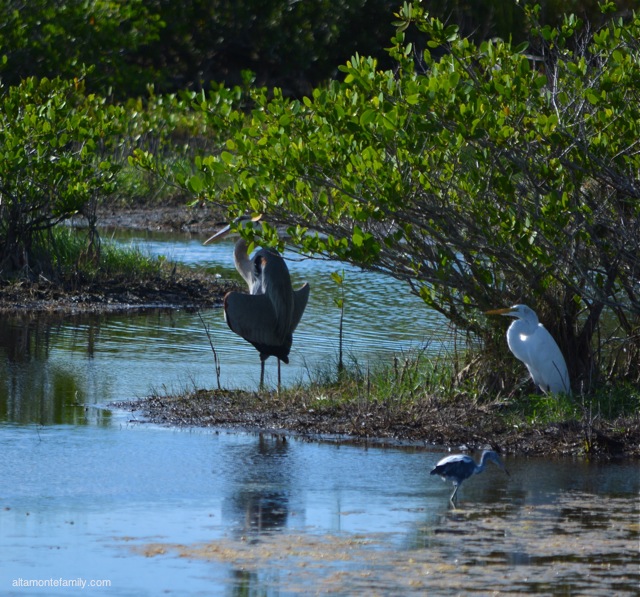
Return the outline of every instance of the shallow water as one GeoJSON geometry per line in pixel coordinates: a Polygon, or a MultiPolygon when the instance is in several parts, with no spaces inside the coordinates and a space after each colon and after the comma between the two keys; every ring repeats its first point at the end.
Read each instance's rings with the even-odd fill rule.
{"type": "MultiPolygon", "coordinates": [[[[74,581],[106,581],[94,593],[121,595],[293,595],[313,593],[398,595],[471,593],[587,595],[638,594],[639,488],[638,463],[590,463],[576,460],[508,459],[511,478],[492,466],[460,487],[458,509],[447,502],[452,488],[428,472],[443,453],[434,448],[366,448],[239,433],[167,429],[129,422],[129,414],[105,407],[111,401],[146,395],[153,390],[216,386],[211,351],[197,314],[176,311],[49,319],[5,317],[0,322],[0,595],[62,595],[81,590],[56,586],[25,587],[31,581],[42,585],[74,581]]],[[[349,270],[347,339],[362,364],[423,344],[435,354],[451,340],[419,302],[402,303],[393,284],[349,270]]],[[[308,377],[317,363],[332,362],[337,351],[337,313],[328,276],[335,264],[291,263],[294,278],[312,282],[312,299],[295,339],[291,365],[282,369],[287,383],[308,377]]],[[[221,357],[223,386],[255,387],[259,374],[257,353],[228,330],[218,309],[205,314],[221,357]]],[[[231,244],[202,248],[197,240],[151,240],[148,249],[229,275],[231,244]]]]}
{"type": "MultiPolygon", "coordinates": [[[[0,500],[0,522],[3,562],[0,577],[1,594],[25,594],[15,583],[31,580],[61,579],[109,580],[108,595],[239,594],[293,595],[311,592],[342,594],[419,594],[426,589],[446,594],[485,592],[599,595],[633,594],[638,585],[638,470],[632,462],[596,465],[567,460],[507,459],[511,478],[494,466],[462,485],[456,510],[447,502],[451,487],[428,473],[443,453],[422,449],[368,449],[249,434],[175,430],[130,425],[116,412],[109,427],[56,425],[44,427],[4,425],[0,428],[3,488],[0,500]]],[[[54,588],[39,590],[37,594],[58,594],[54,588]]]]}
{"type": "MultiPolygon", "coordinates": [[[[290,366],[282,368],[287,380],[298,380],[320,365],[335,366],[339,345],[339,324],[340,312],[334,301],[340,297],[340,290],[331,279],[331,272],[337,272],[344,275],[345,304],[343,346],[346,358],[354,358],[364,367],[379,357],[389,357],[403,350],[424,348],[433,354],[439,353],[452,342],[453,335],[445,320],[438,314],[429,310],[419,298],[409,294],[405,284],[386,277],[337,262],[306,258],[286,251],[284,256],[288,263],[295,289],[307,281],[311,287],[309,303],[300,324],[295,333],[290,366]]],[[[165,234],[145,234],[130,233],[119,241],[142,247],[152,255],[165,255],[187,265],[203,269],[226,278],[240,279],[233,266],[233,239],[202,247],[201,239],[188,239],[165,234]]],[[[242,355],[242,363],[256,361],[255,349],[229,332],[221,314],[207,319],[214,333],[215,345],[220,344],[221,353],[227,353],[232,365],[236,364],[236,355],[242,355]]],[[[275,369],[275,365],[269,361],[270,369],[275,369]]],[[[199,320],[195,328],[202,329],[199,320]]],[[[259,372],[251,377],[258,378],[259,372]]]]}

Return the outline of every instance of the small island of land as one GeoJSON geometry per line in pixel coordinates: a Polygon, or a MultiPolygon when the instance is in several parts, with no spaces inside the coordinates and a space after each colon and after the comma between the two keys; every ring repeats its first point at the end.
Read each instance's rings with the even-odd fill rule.
{"type": "MultiPolygon", "coordinates": [[[[316,440],[382,445],[443,445],[458,449],[492,447],[506,453],[553,456],[568,455],[586,455],[603,458],[640,457],[640,416],[619,417],[611,421],[598,416],[575,417],[565,420],[528,420],[504,398],[478,400],[461,391],[445,397],[426,392],[410,399],[403,399],[400,390],[396,399],[363,398],[363,381],[347,374],[339,381],[325,388],[311,385],[285,389],[281,392],[201,389],[181,395],[153,395],[141,399],[115,403],[113,407],[131,412],[131,421],[137,424],[151,423],[179,427],[198,427],[245,430],[316,440]]],[[[88,312],[93,313],[161,308],[219,309],[225,292],[238,287],[237,282],[181,268],[176,263],[165,272],[133,279],[123,275],[70,287],[42,279],[18,282],[0,287],[0,310],[4,312],[88,312]]],[[[141,230],[181,232],[200,236],[204,239],[214,230],[219,219],[209,209],[172,206],[162,208],[116,209],[100,212],[100,226],[104,229],[124,228],[141,230]]]]}

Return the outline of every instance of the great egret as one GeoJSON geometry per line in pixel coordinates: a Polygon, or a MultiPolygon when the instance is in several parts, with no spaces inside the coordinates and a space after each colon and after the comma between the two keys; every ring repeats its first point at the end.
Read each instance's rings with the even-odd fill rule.
{"type": "MultiPolygon", "coordinates": [[[[272,249],[260,249],[250,259],[246,241],[241,237],[236,243],[234,249],[234,257],[235,267],[248,285],[249,293],[229,292],[224,298],[224,307],[225,319],[230,329],[254,346],[260,354],[261,365],[260,388],[264,385],[264,362],[270,356],[275,356],[278,360],[278,389],[281,382],[280,362],[289,363],[288,357],[292,344],[292,335],[300,321],[308,301],[310,287],[307,282],[299,289],[293,290],[287,265],[278,252],[272,249]]],[[[204,242],[205,245],[214,240],[224,237],[232,229],[230,224],[204,242]]],[[[235,222],[251,219],[243,217],[235,222]]],[[[250,220],[256,222],[260,216],[250,220]]]]}
{"type": "Polygon", "coordinates": [[[512,353],[525,364],[534,382],[543,392],[555,394],[563,393],[567,394],[571,393],[568,371],[563,355],[554,339],[546,329],[539,321],[536,313],[526,305],[518,304],[512,307],[487,311],[487,315],[503,315],[517,318],[509,327],[507,333],[507,343],[512,353]]]}
{"type": "Polygon", "coordinates": [[[430,475],[437,475],[441,476],[443,480],[451,480],[454,486],[454,490],[450,498],[451,503],[455,500],[458,489],[462,482],[473,475],[481,473],[484,469],[488,461],[492,461],[505,471],[508,476],[509,474],[497,453],[492,450],[487,450],[482,453],[480,464],[476,464],[473,458],[467,455],[458,454],[449,456],[441,459],[431,471],[430,475]]]}

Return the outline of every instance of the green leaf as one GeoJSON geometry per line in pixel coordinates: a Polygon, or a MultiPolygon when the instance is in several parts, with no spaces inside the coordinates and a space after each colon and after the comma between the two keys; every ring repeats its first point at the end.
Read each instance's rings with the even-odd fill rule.
{"type": "Polygon", "coordinates": [[[364,111],[361,115],[359,120],[361,126],[366,126],[376,120],[378,114],[376,110],[370,109],[364,111]]]}
{"type": "Polygon", "coordinates": [[[596,105],[600,102],[600,98],[593,89],[587,89],[585,93],[586,98],[592,105],[596,105]]]}
{"type": "Polygon", "coordinates": [[[220,157],[224,163],[228,165],[232,165],[234,161],[234,155],[226,151],[222,151],[224,152],[221,152],[220,157]]]}
{"type": "Polygon", "coordinates": [[[194,175],[189,177],[187,181],[187,186],[189,190],[195,194],[201,194],[204,188],[204,183],[202,179],[199,175],[194,175]]]}

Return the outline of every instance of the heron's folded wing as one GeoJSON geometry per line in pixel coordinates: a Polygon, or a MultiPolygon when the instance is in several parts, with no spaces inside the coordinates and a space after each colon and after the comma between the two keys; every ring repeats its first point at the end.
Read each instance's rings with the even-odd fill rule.
{"type": "Polygon", "coordinates": [[[294,291],[294,307],[291,332],[294,332],[301,319],[307,304],[310,292],[310,287],[308,283],[305,283],[302,287],[294,291]]]}
{"type": "Polygon", "coordinates": [[[276,332],[277,322],[272,303],[265,294],[253,295],[236,292],[230,292],[224,298],[225,317],[230,329],[250,343],[269,346],[275,346],[282,343],[276,332]]]}

